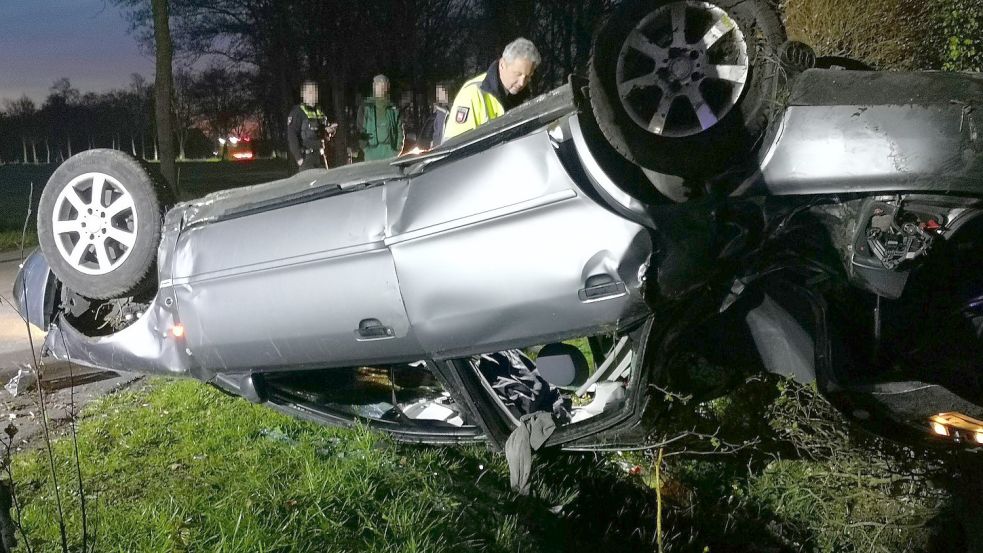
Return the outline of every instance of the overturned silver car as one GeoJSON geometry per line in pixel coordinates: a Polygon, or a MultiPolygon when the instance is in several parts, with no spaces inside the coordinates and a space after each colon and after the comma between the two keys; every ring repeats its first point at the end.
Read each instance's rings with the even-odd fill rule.
{"type": "Polygon", "coordinates": [[[645,445],[648,415],[659,407],[653,385],[684,382],[685,360],[697,357],[720,367],[754,367],[812,382],[849,413],[889,431],[960,444],[983,443],[983,373],[980,366],[983,327],[983,126],[983,76],[815,69],[808,47],[786,41],[779,19],[766,2],[625,2],[599,33],[590,73],[422,156],[297,174],[286,180],[217,193],[163,210],[152,179],[138,162],[116,151],[94,150],[74,156],[55,172],[44,191],[37,223],[42,248],[26,261],[14,291],[22,314],[48,332],[45,355],[89,367],[197,378],[254,401],[328,424],[368,423],[404,440],[438,443],[486,439],[501,447],[525,414],[547,411],[559,425],[546,445],[578,449],[645,445]],[[937,427],[942,413],[964,422],[937,427]]]}

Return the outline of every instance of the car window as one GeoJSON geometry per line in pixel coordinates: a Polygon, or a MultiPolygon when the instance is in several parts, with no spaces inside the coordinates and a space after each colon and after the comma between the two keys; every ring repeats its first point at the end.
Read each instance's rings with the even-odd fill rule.
{"type": "Polygon", "coordinates": [[[474,422],[457,404],[424,362],[404,364],[330,369],[268,377],[266,382],[301,402],[309,404],[343,417],[375,423],[384,426],[409,426],[421,429],[462,429],[474,426],[474,422]]]}

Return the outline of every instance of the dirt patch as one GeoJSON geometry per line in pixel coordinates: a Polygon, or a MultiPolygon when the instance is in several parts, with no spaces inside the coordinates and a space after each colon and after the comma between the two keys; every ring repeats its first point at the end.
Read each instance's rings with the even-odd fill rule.
{"type": "MultiPolygon", "coordinates": [[[[48,427],[53,438],[63,435],[67,432],[73,413],[77,415],[91,402],[108,395],[130,387],[144,378],[139,375],[126,373],[122,375],[98,381],[57,390],[45,392],[45,404],[48,420],[48,427]]],[[[5,428],[12,424],[18,429],[12,445],[12,451],[30,450],[43,445],[43,424],[37,388],[14,397],[4,389],[0,387],[0,427],[5,428]]]]}

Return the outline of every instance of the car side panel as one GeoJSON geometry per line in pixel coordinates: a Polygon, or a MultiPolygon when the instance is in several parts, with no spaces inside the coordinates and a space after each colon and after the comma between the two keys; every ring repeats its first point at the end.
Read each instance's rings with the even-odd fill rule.
{"type": "Polygon", "coordinates": [[[609,329],[649,313],[641,294],[642,280],[653,247],[646,229],[614,214],[588,199],[573,183],[558,160],[546,131],[540,131],[443,167],[434,168],[400,188],[392,187],[388,196],[391,221],[387,241],[392,250],[409,318],[424,348],[442,358],[534,344],[609,329]],[[580,298],[590,277],[604,277],[623,285],[623,293],[596,299],[580,298]]]}
{"type": "Polygon", "coordinates": [[[930,193],[983,195],[983,116],[976,105],[983,96],[983,74],[916,72],[872,72],[809,70],[796,80],[790,104],[776,121],[770,146],[761,152],[760,170],[739,188],[734,195],[813,195],[817,194],[926,192],[930,193]]]}
{"type": "Polygon", "coordinates": [[[173,260],[172,281],[189,348],[200,365],[212,370],[274,370],[282,368],[341,366],[356,363],[420,357],[420,347],[412,333],[403,306],[392,257],[384,243],[385,215],[384,187],[375,187],[187,229],[180,235],[173,260]],[[392,336],[379,340],[361,340],[356,331],[364,319],[377,319],[392,330],[392,336]]]}

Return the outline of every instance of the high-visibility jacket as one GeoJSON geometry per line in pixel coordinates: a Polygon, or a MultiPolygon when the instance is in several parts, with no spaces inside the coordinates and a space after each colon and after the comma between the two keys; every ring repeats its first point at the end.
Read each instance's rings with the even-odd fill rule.
{"type": "Polygon", "coordinates": [[[506,113],[506,109],[494,94],[484,91],[481,86],[488,74],[482,74],[466,82],[456,97],[449,113],[443,139],[447,140],[476,128],[506,113]]]}

